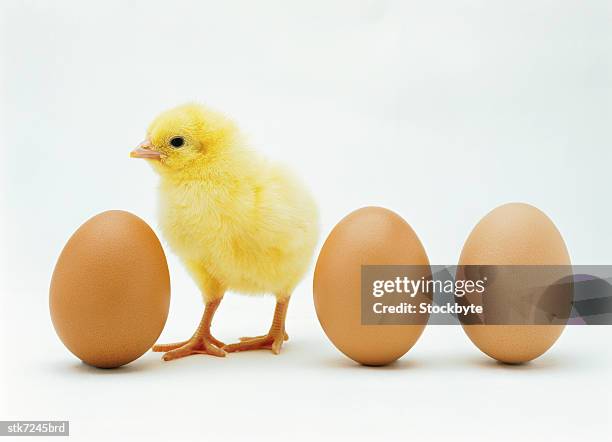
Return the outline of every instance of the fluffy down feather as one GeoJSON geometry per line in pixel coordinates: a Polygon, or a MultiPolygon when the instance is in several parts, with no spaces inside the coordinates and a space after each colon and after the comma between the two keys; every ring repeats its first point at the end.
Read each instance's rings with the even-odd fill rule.
{"type": "Polygon", "coordinates": [[[277,164],[270,162],[246,146],[236,126],[224,116],[197,104],[188,104],[167,111],[158,116],[147,130],[148,141],[154,150],[162,154],[161,160],[149,161],[160,175],[159,216],[162,233],[172,250],[182,259],[191,275],[200,287],[206,301],[215,300],[228,290],[249,294],[272,293],[279,299],[289,296],[309,267],[318,236],[318,215],[315,203],[305,188],[289,171],[277,164]],[[176,149],[170,141],[180,136],[184,144],[176,149]]]}

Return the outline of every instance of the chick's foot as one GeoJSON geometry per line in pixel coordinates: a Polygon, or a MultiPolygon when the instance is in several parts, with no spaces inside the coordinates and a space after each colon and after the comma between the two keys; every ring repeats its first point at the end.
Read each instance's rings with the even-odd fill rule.
{"type": "MultiPolygon", "coordinates": [[[[239,340],[240,342],[263,338],[269,335],[260,335],[262,336],[248,337],[240,337],[239,340]]],[[[288,334],[285,331],[284,333],[284,341],[287,341],[289,338],[288,334]]]]}
{"type": "Polygon", "coordinates": [[[240,342],[224,346],[222,349],[229,353],[252,350],[266,349],[271,350],[275,354],[279,354],[283,343],[285,340],[285,333],[281,331],[276,333],[271,333],[262,336],[250,338],[240,338],[240,342]]]}
{"type": "Polygon", "coordinates": [[[195,333],[189,340],[170,344],[162,344],[153,346],[152,351],[157,352],[166,352],[161,359],[168,361],[195,354],[207,354],[220,357],[224,357],[226,353],[222,348],[226,345],[212,336],[210,331],[212,319],[216,310],[220,303],[222,296],[217,299],[206,303],[205,310],[199,325],[195,333]]]}
{"type": "Polygon", "coordinates": [[[228,353],[234,352],[263,349],[269,349],[275,354],[279,354],[284,341],[288,340],[288,336],[285,330],[285,321],[289,299],[288,297],[278,300],[276,306],[272,324],[267,335],[250,338],[240,338],[240,342],[222,347],[228,353]]]}
{"type": "Polygon", "coordinates": [[[166,352],[162,358],[164,361],[168,361],[177,359],[195,354],[207,354],[220,357],[226,356],[226,352],[223,350],[224,344],[213,337],[209,335],[207,336],[195,336],[187,341],[170,344],[155,345],[152,350],[155,352],[166,352]]]}
{"type": "MultiPolygon", "coordinates": [[[[152,352],[166,352],[177,349],[184,346],[195,338],[191,338],[191,340],[187,340],[179,342],[166,344],[157,344],[152,347],[152,352]]],[[[223,348],[226,344],[218,340],[211,335],[206,336],[206,338],[210,343],[219,348],[223,348]]]]}
{"type": "Polygon", "coordinates": [[[165,352],[179,348],[183,346],[189,342],[187,339],[186,341],[176,342],[177,343],[160,344],[156,344],[150,349],[154,352],[165,352]]]}

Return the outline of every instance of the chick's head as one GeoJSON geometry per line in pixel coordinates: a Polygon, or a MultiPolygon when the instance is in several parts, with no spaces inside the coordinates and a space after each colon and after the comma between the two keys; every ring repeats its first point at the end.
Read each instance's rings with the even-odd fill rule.
{"type": "Polygon", "coordinates": [[[131,157],[147,159],[158,173],[162,175],[185,175],[204,170],[227,151],[232,145],[237,132],[232,122],[224,116],[197,104],[186,104],[166,111],[157,116],[149,126],[146,139],[136,149],[131,152],[131,157]]]}

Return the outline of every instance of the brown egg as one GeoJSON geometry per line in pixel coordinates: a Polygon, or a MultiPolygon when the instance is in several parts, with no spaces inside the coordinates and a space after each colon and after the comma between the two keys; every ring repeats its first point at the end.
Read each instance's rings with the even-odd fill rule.
{"type": "Polygon", "coordinates": [[[88,220],[70,238],[62,251],[55,268],[50,285],[50,311],[53,324],[60,339],[73,354],[86,363],[101,368],[118,367],[137,359],[153,345],[163,330],[168,313],[170,297],[169,273],[164,252],[155,233],[142,219],[128,212],[114,210],[101,213],[88,220]]]}
{"type": "MultiPolygon", "coordinates": [[[[475,227],[467,239],[459,260],[459,265],[542,266],[564,266],[551,268],[551,271],[534,271],[539,278],[548,278],[548,285],[557,278],[552,275],[570,267],[570,258],[562,237],[552,221],[540,210],[527,204],[512,203],[498,207],[485,216],[475,227]]],[[[495,324],[473,325],[463,325],[464,330],[472,342],[484,353],[497,360],[508,363],[521,363],[537,358],[548,350],[560,336],[564,328],[564,323],[551,325],[539,322],[531,325],[524,323],[503,325],[495,324]]],[[[515,297],[521,292],[524,282],[517,279],[507,278],[500,289],[492,290],[481,296],[494,296],[496,299],[485,299],[493,309],[509,311],[518,304],[515,297]]],[[[508,271],[509,267],[502,267],[500,271],[508,271]]],[[[571,304],[571,298],[566,301],[571,304]]]]}
{"type": "Polygon", "coordinates": [[[377,207],[365,207],[351,213],[338,223],[325,241],[317,261],[314,277],[313,291],[315,306],[318,318],[327,336],[340,351],[353,360],[365,365],[383,365],[395,361],[412,348],[424,330],[425,323],[414,325],[361,325],[361,265],[429,265],[428,257],[419,239],[408,223],[392,211],[377,207]]]}

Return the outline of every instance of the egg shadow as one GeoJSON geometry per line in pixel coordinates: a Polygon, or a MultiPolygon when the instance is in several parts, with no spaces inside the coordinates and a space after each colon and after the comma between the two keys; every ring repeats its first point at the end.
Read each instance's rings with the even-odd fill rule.
{"type": "Polygon", "coordinates": [[[366,371],[370,370],[375,371],[391,371],[412,370],[420,368],[424,365],[417,360],[413,359],[400,359],[385,365],[381,365],[377,366],[373,365],[365,365],[354,361],[346,357],[335,357],[333,358],[327,358],[319,361],[320,364],[330,369],[337,369],[346,370],[348,369],[366,371]]]}
{"type": "Polygon", "coordinates": [[[573,368],[574,364],[571,360],[559,358],[551,355],[542,358],[538,358],[524,363],[508,363],[496,360],[487,356],[475,356],[468,358],[465,361],[469,366],[492,370],[514,372],[555,371],[573,368]]]}
{"type": "Polygon", "coordinates": [[[81,361],[76,361],[68,365],[62,364],[63,369],[67,368],[69,372],[89,375],[104,376],[119,376],[137,373],[149,372],[156,369],[162,368],[164,362],[159,359],[150,357],[141,357],[141,358],[122,366],[114,368],[102,368],[93,366],[81,361]]]}

